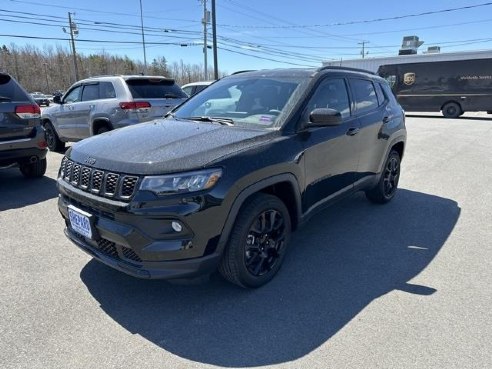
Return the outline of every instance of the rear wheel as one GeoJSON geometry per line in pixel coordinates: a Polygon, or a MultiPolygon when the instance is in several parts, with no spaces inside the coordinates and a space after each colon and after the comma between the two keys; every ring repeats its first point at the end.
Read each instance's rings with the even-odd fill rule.
{"type": "Polygon", "coordinates": [[[49,122],[44,125],[45,131],[45,136],[47,143],[48,147],[51,151],[58,152],[62,151],[65,147],[65,143],[60,140],[53,126],[50,122],[49,122]]]}
{"type": "Polygon", "coordinates": [[[256,194],[248,202],[239,213],[232,231],[228,245],[225,250],[219,267],[219,271],[225,279],[242,287],[256,288],[265,284],[273,278],[280,268],[284,258],[291,232],[291,224],[289,212],[283,202],[275,196],[264,194],[256,194]]]}
{"type": "Polygon", "coordinates": [[[450,103],[445,104],[442,110],[442,113],[444,117],[449,118],[456,118],[463,114],[462,110],[459,104],[458,104],[454,102],[450,102],[450,103]]]}
{"type": "Polygon", "coordinates": [[[104,125],[105,126],[100,126],[96,131],[96,135],[102,134],[103,133],[108,132],[110,131],[109,127],[108,127],[104,125]]]}
{"type": "Polygon", "coordinates": [[[36,178],[41,177],[45,174],[47,166],[47,162],[46,158],[38,160],[36,162],[32,163],[21,163],[19,167],[22,174],[27,178],[36,178]]]}
{"type": "Polygon", "coordinates": [[[383,169],[383,172],[377,185],[373,188],[365,192],[368,199],[373,202],[382,204],[390,201],[395,195],[397,190],[400,174],[400,156],[398,152],[393,149],[388,156],[383,169]]]}

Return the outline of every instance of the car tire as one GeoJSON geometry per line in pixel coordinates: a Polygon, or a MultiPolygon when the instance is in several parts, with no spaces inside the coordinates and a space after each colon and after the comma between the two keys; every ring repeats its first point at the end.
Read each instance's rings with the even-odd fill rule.
{"type": "Polygon", "coordinates": [[[104,125],[105,126],[102,126],[97,129],[95,134],[97,135],[108,132],[110,131],[109,127],[108,127],[104,125]]]}
{"type": "Polygon", "coordinates": [[[451,102],[446,104],[445,104],[442,110],[442,113],[444,117],[449,118],[457,118],[461,115],[463,114],[461,107],[458,103],[451,102]]]}
{"type": "Polygon", "coordinates": [[[226,280],[245,288],[256,288],[265,284],[273,278],[280,268],[289,242],[291,231],[291,222],[288,210],[283,202],[278,198],[272,195],[260,193],[248,199],[236,218],[230,237],[219,266],[219,271],[226,280]]]}
{"type": "Polygon", "coordinates": [[[41,177],[45,174],[47,166],[47,162],[46,158],[44,158],[38,160],[33,163],[21,163],[19,167],[22,174],[27,178],[37,178],[41,177]]]}
{"type": "Polygon", "coordinates": [[[399,153],[392,149],[386,160],[378,184],[373,188],[365,192],[367,198],[372,202],[380,204],[386,203],[392,200],[396,193],[400,176],[401,165],[401,159],[399,153]]]}
{"type": "Polygon", "coordinates": [[[65,147],[65,143],[60,140],[53,126],[50,122],[49,122],[44,125],[45,131],[45,136],[48,147],[51,151],[55,152],[59,152],[63,151],[65,147]]]}

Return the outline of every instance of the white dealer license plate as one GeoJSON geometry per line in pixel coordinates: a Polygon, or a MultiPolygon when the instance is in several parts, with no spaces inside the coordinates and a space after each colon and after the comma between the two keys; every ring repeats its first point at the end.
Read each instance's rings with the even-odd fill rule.
{"type": "Polygon", "coordinates": [[[93,235],[92,229],[91,220],[92,215],[77,208],[69,204],[68,208],[68,212],[71,226],[73,230],[82,235],[91,239],[93,235]]]}

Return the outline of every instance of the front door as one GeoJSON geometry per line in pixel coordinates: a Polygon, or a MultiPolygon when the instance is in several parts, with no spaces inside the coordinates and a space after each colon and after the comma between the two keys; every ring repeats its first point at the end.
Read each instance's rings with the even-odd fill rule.
{"type": "Polygon", "coordinates": [[[308,121],[310,112],[316,108],[329,108],[337,110],[341,113],[343,121],[340,125],[324,127],[310,127],[307,122],[307,131],[302,133],[305,149],[304,153],[305,171],[305,194],[303,202],[303,212],[307,212],[321,202],[353,189],[358,165],[359,153],[359,139],[357,135],[360,129],[358,120],[353,116],[346,81],[342,78],[327,78],[317,87],[307,106],[303,119],[308,121]]]}

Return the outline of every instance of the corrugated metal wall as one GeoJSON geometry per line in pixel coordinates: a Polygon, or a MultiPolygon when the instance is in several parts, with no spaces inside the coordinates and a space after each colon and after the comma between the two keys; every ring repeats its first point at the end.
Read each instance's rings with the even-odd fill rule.
{"type": "Polygon", "coordinates": [[[451,53],[420,54],[410,55],[404,55],[391,57],[375,58],[353,59],[334,61],[336,60],[323,62],[323,66],[341,66],[364,69],[376,73],[380,65],[406,63],[418,62],[439,61],[458,60],[477,59],[492,58],[492,50],[486,50],[484,51],[461,52],[451,53]]]}

